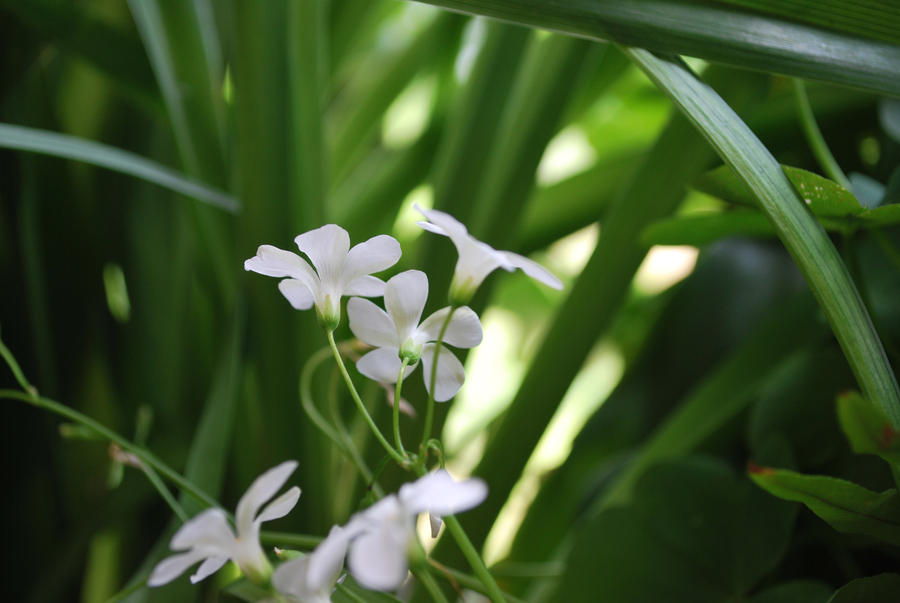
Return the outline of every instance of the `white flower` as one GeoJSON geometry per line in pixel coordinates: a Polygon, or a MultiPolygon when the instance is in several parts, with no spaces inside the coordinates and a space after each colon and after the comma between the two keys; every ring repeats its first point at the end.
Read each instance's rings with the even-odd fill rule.
{"type": "Polygon", "coordinates": [[[258,583],[266,583],[271,575],[271,567],[259,543],[260,523],[285,516],[296,504],[300,495],[300,488],[293,487],[267,505],[258,513],[263,504],[274,496],[297,466],[297,461],[287,461],[267,471],[256,479],[238,503],[235,518],[237,534],[230,527],[225,512],[220,509],[208,509],[185,523],[175,534],[169,544],[172,550],[185,552],[166,558],[156,565],[148,581],[148,586],[158,586],[168,583],[200,560],[204,560],[191,579],[192,584],[200,581],[218,570],[230,559],[236,563],[248,579],[258,583]]]}
{"type": "Polygon", "coordinates": [[[395,264],[401,255],[399,243],[389,235],[378,235],[351,248],[348,233],[340,226],[329,224],[297,236],[294,243],[308,257],[313,267],[297,254],[264,244],[258,248],[257,255],[245,261],[244,269],[275,277],[289,277],[279,283],[279,289],[295,309],[305,310],[315,306],[319,315],[328,328],[334,329],[340,321],[340,300],[342,296],[380,297],[384,293],[384,282],[369,274],[384,270],[395,264]]]}
{"type": "Polygon", "coordinates": [[[279,592],[290,600],[302,603],[327,603],[331,601],[330,595],[341,572],[350,536],[342,527],[334,526],[324,541],[309,555],[286,562],[276,569],[271,582],[279,592]]]}
{"type": "Polygon", "coordinates": [[[487,487],[482,480],[472,478],[458,483],[443,469],[428,474],[416,481],[402,486],[397,495],[389,495],[353,517],[346,527],[346,531],[353,539],[349,545],[348,566],[353,576],[365,587],[377,590],[397,590],[407,577],[407,554],[411,546],[415,546],[415,520],[419,513],[428,512],[433,516],[441,516],[467,510],[480,504],[487,497],[487,487]]]}
{"type": "MultiPolygon", "coordinates": [[[[421,358],[426,388],[430,391],[430,381],[436,346],[433,342],[437,340],[444,322],[451,308],[447,307],[437,311],[419,324],[428,294],[428,279],[422,271],[410,270],[396,275],[387,282],[384,293],[386,312],[370,301],[359,298],[350,299],[347,305],[351,331],[362,341],[377,348],[362,356],[357,363],[357,368],[363,375],[382,383],[396,383],[401,366],[401,356],[410,361],[406,374],[412,371],[421,358]]],[[[443,342],[456,347],[470,348],[479,344],[483,336],[478,316],[468,307],[456,308],[444,334],[443,342]]],[[[436,401],[445,401],[453,397],[462,385],[465,375],[463,366],[456,356],[442,345],[439,354],[434,396],[436,401]]]]}
{"type": "Polygon", "coordinates": [[[450,290],[450,299],[455,306],[465,304],[472,296],[488,274],[498,268],[513,272],[517,267],[530,277],[555,289],[562,289],[561,281],[541,265],[521,255],[507,251],[499,251],[471,236],[464,225],[449,214],[436,210],[426,210],[416,205],[415,208],[429,221],[419,221],[418,225],[431,232],[449,237],[457,249],[458,257],[450,290]]]}

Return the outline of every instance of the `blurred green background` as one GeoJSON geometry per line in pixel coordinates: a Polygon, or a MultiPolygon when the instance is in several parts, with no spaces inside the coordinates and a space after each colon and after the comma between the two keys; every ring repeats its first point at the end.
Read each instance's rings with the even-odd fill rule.
{"type": "MultiPolygon", "coordinates": [[[[467,358],[468,381],[455,403],[437,409],[452,472],[485,478],[492,490],[487,503],[460,518],[508,593],[533,601],[826,601],[844,582],[897,568],[898,549],[867,536],[840,534],[798,504],[776,500],[745,477],[746,461],[851,479],[877,492],[894,486],[891,471],[877,457],[854,454],[839,428],[833,403],[838,392],[859,388],[804,280],[763,216],[697,178],[722,164],[705,140],[618,46],[394,0],[1,1],[0,22],[0,334],[40,393],[80,410],[148,448],[230,508],[259,472],[287,458],[299,459],[300,504],[276,529],[321,535],[356,509],[366,487],[299,410],[298,379],[305,361],[326,343],[312,313],[294,312],[269,280],[243,271],[242,264],[263,242],[291,250],[294,235],[332,221],[346,227],[354,244],[382,232],[395,235],[405,253],[393,272],[417,267],[430,275],[432,309],[442,307],[456,255],[447,239],[421,234],[412,204],[447,210],[494,247],[531,255],[566,281],[564,292],[549,291],[518,273],[493,275],[473,302],[485,326],[485,342],[467,358]]],[[[603,3],[581,0],[557,14],[525,1],[518,22],[702,57],[688,60],[782,163],[822,174],[800,121],[792,76],[811,75],[806,91],[824,138],[866,209],[900,201],[900,108],[891,81],[899,17],[890,6],[825,22],[724,2],[673,2],[671,10],[721,11],[737,27],[805,27],[796,47],[834,39],[884,60],[869,71],[822,54],[820,67],[759,54],[765,40],[716,47],[715,32],[682,34],[646,1],[610,18],[603,3]],[[584,19],[596,7],[597,26],[584,19]]],[[[143,475],[114,461],[107,441],[24,404],[4,399],[2,447],[8,469],[2,528],[7,541],[2,598],[11,601],[105,601],[153,567],[177,523],[143,475]]],[[[876,223],[827,216],[822,220],[858,288],[893,367],[900,367],[900,237],[895,218],[876,223]]],[[[224,574],[195,587],[182,580],[162,590],[135,589],[128,601],[228,600],[224,574]]],[[[380,458],[327,367],[315,373],[317,399],[335,396],[343,418],[374,466],[380,458]]],[[[384,393],[372,385],[363,391],[380,424],[390,424],[384,393]]],[[[508,18],[500,1],[437,3],[508,18]]],[[[469,570],[453,544],[441,541],[434,555],[452,567],[469,570]]],[[[382,476],[388,491],[407,478],[394,467],[382,476]]],[[[425,400],[415,378],[404,389],[411,400],[425,400]]],[[[3,370],[0,387],[16,387],[3,370]]]]}

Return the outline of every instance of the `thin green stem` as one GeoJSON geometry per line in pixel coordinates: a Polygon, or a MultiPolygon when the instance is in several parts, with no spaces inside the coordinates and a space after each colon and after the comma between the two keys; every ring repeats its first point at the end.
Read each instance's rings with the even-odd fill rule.
{"type": "Polygon", "coordinates": [[[270,545],[293,546],[308,550],[313,549],[320,544],[323,539],[322,537],[295,533],[268,531],[262,531],[260,534],[260,540],[263,544],[270,545]]]}
{"type": "Polygon", "coordinates": [[[182,523],[186,522],[190,519],[188,515],[178,502],[157,473],[155,469],[147,465],[142,463],[140,468],[163,499],[169,506],[182,523]]]}
{"type": "Polygon", "coordinates": [[[852,190],[850,182],[838,164],[830,150],[817,124],[803,81],[795,78],[793,84],[795,98],[803,130],[814,156],[827,176],[848,190],[852,190]]]}
{"type": "Polygon", "coordinates": [[[399,412],[402,388],[405,372],[409,362],[409,358],[403,358],[395,387],[392,412],[392,421],[395,446],[402,456],[406,456],[406,452],[403,445],[400,431],[399,416],[399,412]]]}
{"type": "Polygon", "coordinates": [[[428,592],[434,602],[439,603],[449,603],[443,592],[431,573],[428,564],[423,564],[419,566],[411,568],[413,573],[428,592]]]}
{"type": "Polygon", "coordinates": [[[389,455],[401,466],[406,466],[406,459],[393,448],[378,428],[361,399],[344,364],[343,360],[334,340],[333,331],[326,330],[327,336],[333,355],[352,398],[370,429],[389,455]]]}
{"type": "Polygon", "coordinates": [[[29,394],[31,398],[35,399],[38,397],[36,388],[29,383],[15,358],[0,338],[0,354],[9,367],[14,377],[22,389],[29,394]]]}
{"type": "Polygon", "coordinates": [[[441,327],[437,341],[435,342],[433,359],[429,381],[429,387],[423,433],[420,449],[431,437],[435,401],[434,394],[436,385],[439,354],[442,347],[444,337],[457,307],[452,305],[441,327]]]}
{"type": "Polygon", "coordinates": [[[487,596],[495,603],[502,603],[507,600],[482,560],[480,555],[471,542],[458,520],[452,515],[441,517],[448,529],[478,578],[485,587],[487,596]]]}
{"type": "Polygon", "coordinates": [[[122,449],[132,453],[145,463],[153,468],[184,492],[206,507],[220,507],[217,501],[168,466],[149,451],[133,443],[89,417],[56,401],[40,396],[34,396],[14,390],[2,389],[0,393],[0,398],[17,399],[47,410],[81,424],[93,430],[106,439],[119,445],[122,449]]]}

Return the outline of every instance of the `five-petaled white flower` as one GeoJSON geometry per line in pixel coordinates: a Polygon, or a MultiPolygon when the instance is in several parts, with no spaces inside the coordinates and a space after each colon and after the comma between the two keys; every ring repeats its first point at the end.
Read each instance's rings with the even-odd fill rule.
{"type": "Polygon", "coordinates": [[[378,235],[351,248],[347,231],[332,223],[297,236],[294,243],[308,257],[313,267],[297,254],[264,244],[258,248],[257,255],[244,261],[245,270],[275,277],[289,277],[279,282],[279,289],[295,309],[304,310],[314,306],[327,328],[333,330],[340,321],[340,300],[342,296],[380,297],[384,290],[384,282],[370,275],[395,265],[401,254],[399,243],[389,235],[378,235]]]}
{"type": "Polygon", "coordinates": [[[287,461],[267,471],[256,479],[238,503],[235,518],[237,534],[231,529],[224,511],[220,509],[208,509],[185,523],[175,534],[170,543],[171,550],[186,551],[167,558],[157,564],[148,580],[148,586],[158,586],[168,583],[198,561],[204,560],[191,579],[192,584],[200,581],[218,570],[230,559],[236,563],[247,578],[257,583],[265,584],[271,576],[272,568],[259,542],[260,523],[285,516],[296,504],[300,495],[300,489],[294,486],[260,510],[264,503],[273,497],[297,466],[297,461],[287,461]]]}
{"type": "MultiPolygon", "coordinates": [[[[370,301],[359,298],[349,300],[347,308],[351,330],[362,341],[377,348],[362,356],[357,363],[357,368],[363,375],[382,383],[393,383],[397,381],[402,363],[401,358],[406,358],[409,363],[406,374],[412,371],[421,358],[426,389],[430,392],[432,366],[434,361],[436,346],[433,342],[438,340],[443,325],[451,308],[447,307],[437,311],[419,324],[428,294],[428,279],[422,271],[412,270],[400,273],[388,280],[384,293],[386,312],[370,301]]],[[[472,348],[482,341],[482,329],[477,315],[468,306],[455,309],[444,333],[443,342],[455,347],[472,348]]],[[[464,368],[456,356],[442,345],[438,354],[434,398],[438,402],[448,400],[456,394],[465,379],[464,368]]]]}
{"type": "Polygon", "coordinates": [[[292,602],[307,603],[330,603],[332,590],[342,570],[350,535],[342,527],[334,526],[327,537],[308,555],[288,561],[277,568],[272,578],[272,582],[277,591],[292,602]]]}
{"type": "Polygon", "coordinates": [[[544,267],[524,256],[508,251],[499,251],[470,235],[464,225],[449,214],[436,210],[427,210],[416,205],[415,208],[428,220],[418,222],[419,226],[428,231],[449,237],[458,251],[458,258],[450,288],[450,297],[452,305],[462,305],[468,302],[488,274],[498,268],[502,268],[508,271],[519,269],[532,278],[556,289],[562,289],[562,282],[544,267]]]}
{"type": "Polygon", "coordinates": [[[438,517],[467,510],[480,504],[487,497],[487,487],[481,479],[471,479],[461,482],[455,481],[446,470],[438,470],[402,486],[397,494],[388,496],[351,518],[344,530],[353,538],[349,546],[348,564],[350,571],[359,583],[368,588],[379,590],[397,590],[407,577],[407,555],[411,547],[417,546],[415,539],[415,520],[419,513],[426,512],[438,517]]]}

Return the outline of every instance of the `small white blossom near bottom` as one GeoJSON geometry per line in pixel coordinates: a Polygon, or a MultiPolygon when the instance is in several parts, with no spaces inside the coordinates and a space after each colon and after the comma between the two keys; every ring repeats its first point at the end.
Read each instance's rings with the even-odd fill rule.
{"type": "Polygon", "coordinates": [[[444,470],[437,470],[401,487],[397,494],[385,497],[367,509],[353,516],[344,529],[344,533],[349,536],[348,568],[355,579],[366,588],[386,591],[397,590],[406,579],[408,571],[407,555],[411,547],[415,545],[415,520],[419,513],[428,512],[432,519],[432,534],[436,535],[435,526],[439,529],[441,516],[467,510],[480,504],[487,497],[487,486],[481,479],[473,479],[457,482],[444,470]]]}
{"type": "Polygon", "coordinates": [[[313,552],[306,556],[288,561],[277,568],[272,579],[273,587],[291,603],[330,603],[332,591],[341,573],[350,535],[341,527],[334,526],[328,535],[313,552]]]}
{"type": "Polygon", "coordinates": [[[220,509],[207,509],[181,526],[170,541],[170,548],[175,551],[186,551],[166,558],[157,564],[148,580],[148,586],[160,586],[173,580],[197,562],[204,561],[191,577],[191,582],[195,583],[218,571],[229,559],[235,562],[247,578],[262,585],[270,579],[272,568],[259,542],[260,523],[285,516],[296,504],[300,496],[300,489],[294,486],[260,510],[281,488],[297,466],[297,461],[287,461],[267,471],[256,479],[238,503],[235,516],[236,534],[229,525],[225,512],[220,509]]]}

